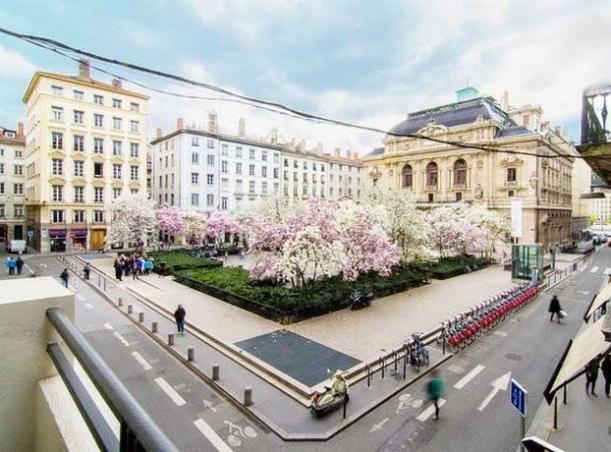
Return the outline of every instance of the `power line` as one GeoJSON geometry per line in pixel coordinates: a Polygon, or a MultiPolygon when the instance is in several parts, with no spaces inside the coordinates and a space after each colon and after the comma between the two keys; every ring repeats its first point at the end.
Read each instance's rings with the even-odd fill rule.
{"type": "Polygon", "coordinates": [[[75,61],[79,60],[67,52],[90,58],[101,62],[176,81],[219,93],[229,97],[207,97],[178,93],[148,86],[143,83],[135,81],[101,68],[92,65],[98,71],[155,92],[172,96],[193,99],[239,103],[245,105],[278,114],[319,123],[323,123],[377,133],[399,138],[414,138],[465,149],[475,149],[490,152],[546,158],[579,158],[587,160],[598,160],[611,158],[602,156],[596,157],[588,157],[575,154],[562,154],[558,152],[554,155],[550,155],[534,153],[512,149],[503,149],[492,146],[459,141],[447,140],[414,133],[399,133],[370,126],[366,126],[308,113],[279,103],[240,94],[224,88],[208,83],[200,82],[174,74],[111,58],[91,52],[75,48],[60,41],[44,37],[19,33],[0,27],[0,32],[61,55],[75,61]]]}

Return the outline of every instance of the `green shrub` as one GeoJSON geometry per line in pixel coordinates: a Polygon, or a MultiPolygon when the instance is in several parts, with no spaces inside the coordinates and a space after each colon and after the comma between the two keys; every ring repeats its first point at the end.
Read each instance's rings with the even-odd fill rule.
{"type": "Polygon", "coordinates": [[[155,259],[155,266],[154,271],[159,272],[161,268],[161,262],[165,263],[165,267],[167,271],[174,272],[197,268],[209,268],[222,266],[222,262],[214,259],[197,257],[192,251],[186,250],[174,250],[168,251],[151,252],[147,254],[155,259]]]}

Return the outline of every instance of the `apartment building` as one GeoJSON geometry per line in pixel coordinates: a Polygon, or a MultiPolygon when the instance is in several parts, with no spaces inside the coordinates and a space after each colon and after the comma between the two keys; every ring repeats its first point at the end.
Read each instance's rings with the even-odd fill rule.
{"type": "Polygon", "coordinates": [[[8,129],[0,126],[0,247],[4,247],[6,242],[10,240],[25,240],[24,226],[25,222],[24,211],[24,162],[25,140],[23,123],[19,123],[17,130],[8,129]]]}
{"type": "Polygon", "coordinates": [[[124,89],[119,79],[108,83],[92,79],[88,61],[80,60],[78,76],[36,71],[22,99],[27,107],[26,134],[25,185],[26,225],[33,246],[42,252],[64,251],[103,248],[109,221],[109,208],[113,200],[129,193],[135,194],[146,190],[146,138],[147,96],[124,89]]]}

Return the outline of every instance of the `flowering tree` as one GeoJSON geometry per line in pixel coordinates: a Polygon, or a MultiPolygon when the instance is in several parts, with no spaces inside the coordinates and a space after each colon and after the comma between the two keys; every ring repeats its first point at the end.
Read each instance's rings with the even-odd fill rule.
{"type": "Polygon", "coordinates": [[[158,224],[153,204],[142,195],[134,195],[122,198],[112,204],[111,210],[112,220],[107,235],[106,242],[112,244],[123,243],[124,246],[135,245],[143,248],[157,246],[158,224]]]}
{"type": "Polygon", "coordinates": [[[204,220],[201,214],[191,211],[187,211],[183,217],[185,224],[184,232],[186,236],[187,242],[193,245],[201,245],[205,234],[206,229],[204,220]]]}
{"type": "Polygon", "coordinates": [[[186,230],[186,222],[181,211],[173,207],[164,206],[164,207],[157,209],[156,214],[159,230],[162,233],[172,236],[184,234],[186,230]]]}
{"type": "Polygon", "coordinates": [[[229,215],[215,212],[211,212],[204,220],[205,224],[205,231],[204,233],[206,237],[214,241],[215,247],[217,250],[224,244],[227,236],[230,235],[230,236],[243,233],[244,229],[241,224],[229,215]]]}
{"type": "Polygon", "coordinates": [[[502,215],[496,211],[485,208],[483,205],[475,204],[465,210],[465,216],[469,222],[482,228],[485,235],[484,240],[486,243],[485,249],[492,255],[495,251],[495,245],[500,242],[505,242],[506,238],[510,231],[510,220],[506,215],[502,215]]]}

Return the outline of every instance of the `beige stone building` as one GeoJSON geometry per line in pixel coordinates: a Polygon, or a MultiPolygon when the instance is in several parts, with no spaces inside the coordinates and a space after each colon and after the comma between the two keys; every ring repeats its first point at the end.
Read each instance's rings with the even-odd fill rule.
{"type": "Polygon", "coordinates": [[[24,227],[25,222],[24,211],[24,162],[25,140],[23,123],[19,123],[17,131],[0,127],[0,248],[4,248],[5,243],[13,239],[22,240],[26,238],[24,227]]]}
{"type": "Polygon", "coordinates": [[[64,251],[103,248],[108,225],[110,203],[124,194],[145,192],[147,172],[146,159],[147,150],[146,125],[148,97],[122,88],[121,80],[113,80],[111,84],[91,79],[88,61],[81,61],[78,76],[41,72],[35,72],[22,100],[27,105],[25,173],[26,177],[25,186],[26,220],[28,231],[32,236],[32,245],[40,251],[64,251]]]}
{"type": "Polygon", "coordinates": [[[569,243],[571,239],[571,213],[575,187],[572,180],[574,147],[553,130],[541,119],[541,107],[526,106],[519,109],[511,109],[505,99],[503,107],[491,97],[481,96],[473,87],[457,91],[458,102],[408,114],[407,119],[394,127],[384,141],[384,147],[376,149],[364,157],[365,187],[379,186],[392,190],[403,191],[424,207],[460,201],[478,203],[509,214],[513,198],[521,198],[523,204],[522,243],[540,243],[545,245],[569,243]],[[412,136],[423,135],[437,139],[459,143],[469,143],[529,153],[533,156],[488,151],[434,142],[412,136]]]}

